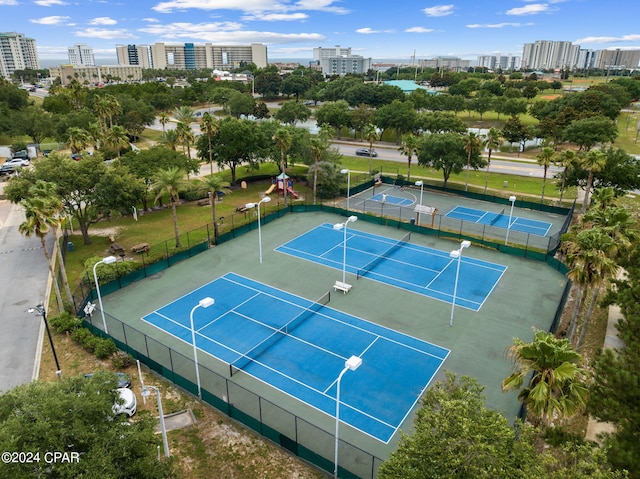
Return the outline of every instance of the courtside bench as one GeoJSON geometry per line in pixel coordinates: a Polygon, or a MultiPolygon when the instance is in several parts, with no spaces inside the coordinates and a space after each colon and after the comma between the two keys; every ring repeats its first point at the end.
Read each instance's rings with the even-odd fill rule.
{"type": "Polygon", "coordinates": [[[149,252],[149,247],[148,243],[141,243],[131,247],[132,252],[137,253],[149,252]]]}
{"type": "Polygon", "coordinates": [[[333,287],[334,287],[334,291],[340,290],[345,294],[351,290],[352,286],[353,285],[339,281],[336,281],[333,287]]]}

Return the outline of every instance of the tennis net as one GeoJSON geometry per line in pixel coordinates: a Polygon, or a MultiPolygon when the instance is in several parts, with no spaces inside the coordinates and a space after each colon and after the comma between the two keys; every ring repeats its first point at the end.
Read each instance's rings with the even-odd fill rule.
{"type": "Polygon", "coordinates": [[[249,363],[256,360],[258,356],[284,337],[291,334],[300,324],[310,317],[318,312],[323,307],[330,302],[330,292],[328,292],[310,305],[288,322],[279,328],[273,328],[273,333],[268,336],[245,353],[240,357],[230,364],[230,374],[231,376],[242,370],[249,363]]]}
{"type": "Polygon", "coordinates": [[[410,241],[411,233],[410,231],[401,239],[393,245],[362,268],[357,271],[357,279],[359,279],[369,272],[383,260],[387,258],[395,251],[405,244],[410,241]]]}
{"type": "Polygon", "coordinates": [[[490,222],[490,225],[493,226],[498,220],[504,216],[505,211],[504,207],[490,222]]]}

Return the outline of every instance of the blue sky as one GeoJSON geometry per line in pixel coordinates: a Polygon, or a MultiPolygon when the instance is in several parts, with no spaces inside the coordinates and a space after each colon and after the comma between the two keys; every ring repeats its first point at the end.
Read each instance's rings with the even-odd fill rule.
{"type": "Polygon", "coordinates": [[[352,53],[375,59],[410,59],[415,52],[416,58],[429,58],[440,55],[452,55],[474,60],[480,55],[501,53],[521,56],[523,44],[541,40],[570,41],[590,49],[631,48],[640,49],[640,26],[638,0],[500,0],[437,2],[417,0],[100,0],[0,0],[1,31],[15,31],[35,39],[41,61],[67,59],[67,47],[82,42],[92,47],[98,64],[115,63],[115,45],[120,44],[185,43],[248,44],[255,42],[267,44],[270,62],[282,58],[312,58],[313,47],[352,47],[352,53]]]}

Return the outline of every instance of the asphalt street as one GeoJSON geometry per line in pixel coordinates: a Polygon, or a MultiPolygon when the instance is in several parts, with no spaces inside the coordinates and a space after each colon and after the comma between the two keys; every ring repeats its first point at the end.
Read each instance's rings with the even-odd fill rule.
{"type": "Polygon", "coordinates": [[[0,277],[2,278],[0,290],[0,322],[1,326],[0,343],[0,392],[4,392],[18,385],[30,382],[35,378],[39,367],[39,358],[44,330],[44,323],[41,317],[28,313],[28,309],[44,301],[48,275],[48,271],[40,240],[37,236],[26,238],[19,231],[17,226],[25,220],[22,208],[12,204],[6,200],[0,200],[0,277]]]}

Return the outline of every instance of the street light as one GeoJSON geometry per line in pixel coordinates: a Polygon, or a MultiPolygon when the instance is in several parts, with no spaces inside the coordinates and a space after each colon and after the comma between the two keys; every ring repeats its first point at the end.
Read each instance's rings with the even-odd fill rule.
{"type": "Polygon", "coordinates": [[[339,172],[342,174],[346,174],[348,175],[347,194],[347,210],[351,209],[350,208],[350,170],[348,169],[343,169],[339,172]]]}
{"type": "Polygon", "coordinates": [[[104,313],[98,279],[96,269],[99,264],[111,264],[116,262],[117,258],[114,256],[108,256],[94,264],[93,271],[94,278],[99,305],[103,323],[103,326],[105,334],[108,334],[108,330],[104,313]]]}
{"type": "Polygon", "coordinates": [[[359,217],[352,215],[343,223],[334,224],[333,229],[338,231],[342,229],[344,231],[343,248],[343,268],[342,283],[346,285],[346,254],[347,246],[346,248],[347,238],[347,224],[351,222],[352,223],[357,221],[359,217]]]}
{"type": "Polygon", "coordinates": [[[143,397],[147,397],[151,394],[150,390],[154,390],[156,394],[162,435],[164,447],[164,453],[166,458],[170,457],[169,447],[168,445],[167,434],[160,392],[158,388],[154,386],[145,385],[143,386],[142,395],[143,397]]]}
{"type": "Polygon", "coordinates": [[[340,373],[337,379],[336,408],[335,442],[334,467],[334,478],[338,479],[338,456],[339,434],[339,418],[340,396],[340,387],[342,376],[349,370],[355,371],[362,365],[362,358],[356,356],[352,356],[345,361],[345,367],[340,373]]]}
{"type": "Polygon", "coordinates": [[[422,205],[423,191],[423,186],[424,184],[422,180],[420,180],[415,182],[415,186],[420,186],[420,197],[419,204],[420,202],[420,207],[418,210],[418,216],[417,221],[419,226],[421,224],[420,222],[422,205]]]}
{"type": "Polygon", "coordinates": [[[514,204],[516,200],[516,195],[512,195],[508,198],[511,203],[508,226],[505,241],[505,245],[507,245],[510,229],[512,225],[512,219],[514,204]]]}
{"type": "Polygon", "coordinates": [[[196,375],[197,383],[198,395],[201,399],[201,386],[199,372],[197,353],[195,334],[194,321],[193,315],[195,311],[198,307],[207,308],[215,303],[214,299],[210,297],[206,297],[201,299],[198,304],[193,307],[190,313],[190,321],[192,337],[192,341],[194,358],[196,375]]]}
{"type": "Polygon", "coordinates": [[[258,225],[259,247],[259,253],[260,263],[262,263],[262,249],[261,232],[260,209],[260,204],[272,201],[270,196],[266,196],[256,203],[247,203],[244,208],[251,209],[257,207],[258,217],[258,225]]]}
{"type": "Polygon", "coordinates": [[[53,355],[56,366],[56,374],[59,379],[62,373],[59,363],[57,355],[55,349],[50,330],[46,317],[46,312],[44,307],[41,303],[36,306],[28,309],[28,313],[34,313],[41,316],[43,319],[49,340],[53,355]]]}
{"type": "Polygon", "coordinates": [[[455,279],[453,297],[449,326],[451,327],[453,324],[454,312],[456,300],[457,290],[459,275],[461,259],[463,249],[467,248],[472,244],[467,240],[463,240],[458,250],[454,250],[450,252],[450,258],[457,261],[456,275],[455,279]]]}

